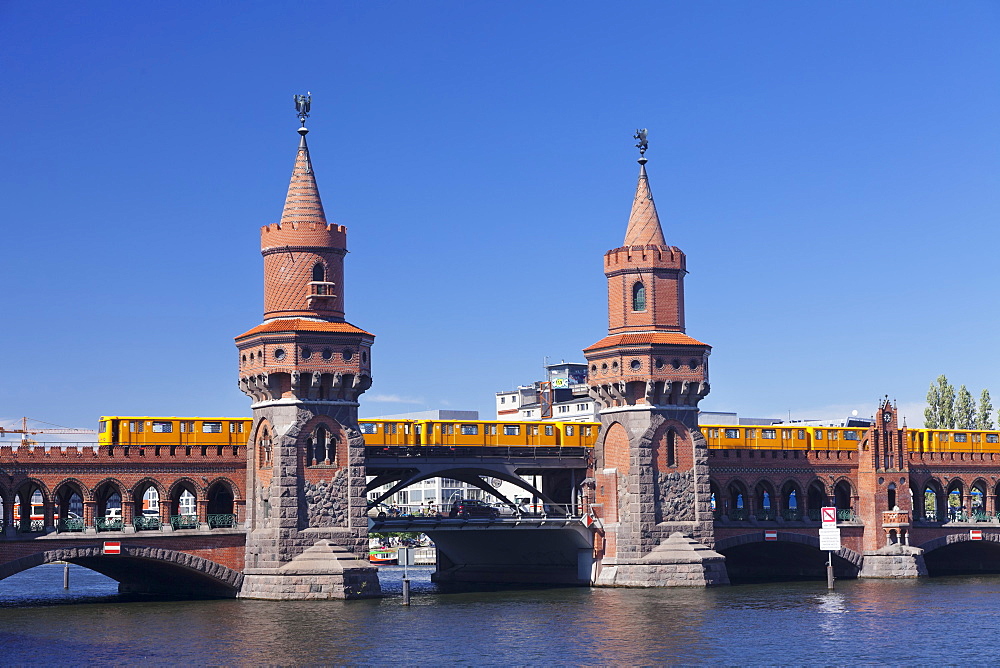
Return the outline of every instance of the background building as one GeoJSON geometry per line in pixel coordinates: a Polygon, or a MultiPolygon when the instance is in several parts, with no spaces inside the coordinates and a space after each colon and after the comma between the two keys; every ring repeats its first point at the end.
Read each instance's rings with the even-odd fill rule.
{"type": "Polygon", "coordinates": [[[523,385],[513,390],[496,392],[496,419],[580,421],[596,421],[595,405],[589,394],[586,382],[587,374],[587,365],[583,363],[568,363],[564,361],[556,364],[546,365],[546,379],[529,385],[523,385]]]}

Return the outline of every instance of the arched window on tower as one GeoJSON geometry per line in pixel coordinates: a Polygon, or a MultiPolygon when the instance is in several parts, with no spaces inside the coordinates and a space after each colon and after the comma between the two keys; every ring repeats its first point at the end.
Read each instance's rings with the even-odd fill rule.
{"type": "Polygon", "coordinates": [[[307,447],[306,452],[307,466],[322,465],[328,465],[334,462],[335,456],[334,444],[336,443],[336,439],[328,430],[325,426],[321,425],[316,428],[312,436],[307,439],[306,445],[307,447]]]}
{"type": "Polygon", "coordinates": [[[642,312],[646,310],[646,293],[644,284],[640,281],[638,281],[633,285],[632,296],[632,310],[635,312],[642,312]]]}
{"type": "Polygon", "coordinates": [[[666,454],[667,466],[673,467],[677,465],[676,458],[676,434],[674,430],[670,429],[667,434],[667,445],[666,454]]]}
{"type": "Polygon", "coordinates": [[[317,262],[313,267],[312,272],[312,281],[319,282],[325,282],[326,279],[325,274],[325,266],[321,263],[317,262]]]}

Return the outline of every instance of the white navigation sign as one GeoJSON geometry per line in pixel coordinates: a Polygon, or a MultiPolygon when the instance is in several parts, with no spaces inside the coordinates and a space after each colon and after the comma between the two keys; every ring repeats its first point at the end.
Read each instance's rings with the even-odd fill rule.
{"type": "Polygon", "coordinates": [[[819,535],[820,549],[826,551],[839,551],[841,548],[841,540],[840,529],[836,527],[830,528],[823,527],[819,531],[819,535]]]}

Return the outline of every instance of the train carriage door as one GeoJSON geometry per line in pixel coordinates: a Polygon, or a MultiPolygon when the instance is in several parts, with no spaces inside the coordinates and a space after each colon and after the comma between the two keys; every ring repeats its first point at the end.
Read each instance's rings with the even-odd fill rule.
{"type": "Polygon", "coordinates": [[[119,437],[119,430],[120,420],[116,419],[110,420],[111,424],[111,432],[110,437],[112,445],[117,445],[119,437]]]}

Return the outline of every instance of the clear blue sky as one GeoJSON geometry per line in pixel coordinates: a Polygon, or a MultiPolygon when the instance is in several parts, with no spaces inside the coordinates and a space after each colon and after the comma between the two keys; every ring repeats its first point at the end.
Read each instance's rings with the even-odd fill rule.
{"type": "Polygon", "coordinates": [[[636,177],[634,128],[649,127],[651,182],[667,240],[688,253],[687,333],[714,346],[710,364],[712,392],[701,408],[797,418],[836,417],[854,409],[868,416],[883,393],[899,400],[912,425],[934,376],[1000,395],[998,276],[1000,155],[1000,4],[993,2],[384,2],[34,3],[0,1],[0,218],[4,234],[1,420],[26,415],[65,425],[92,426],[100,414],[249,415],[249,399],[238,391],[234,337],[262,320],[260,227],[279,218],[297,140],[292,94],[313,92],[310,145],[328,218],[349,227],[346,290],[348,320],[376,334],[373,387],[362,399],[362,416],[435,408],[476,409],[490,417],[494,392],[539,378],[543,358],[583,361],[581,350],[607,332],[602,254],[622,242],[636,177]]]}

